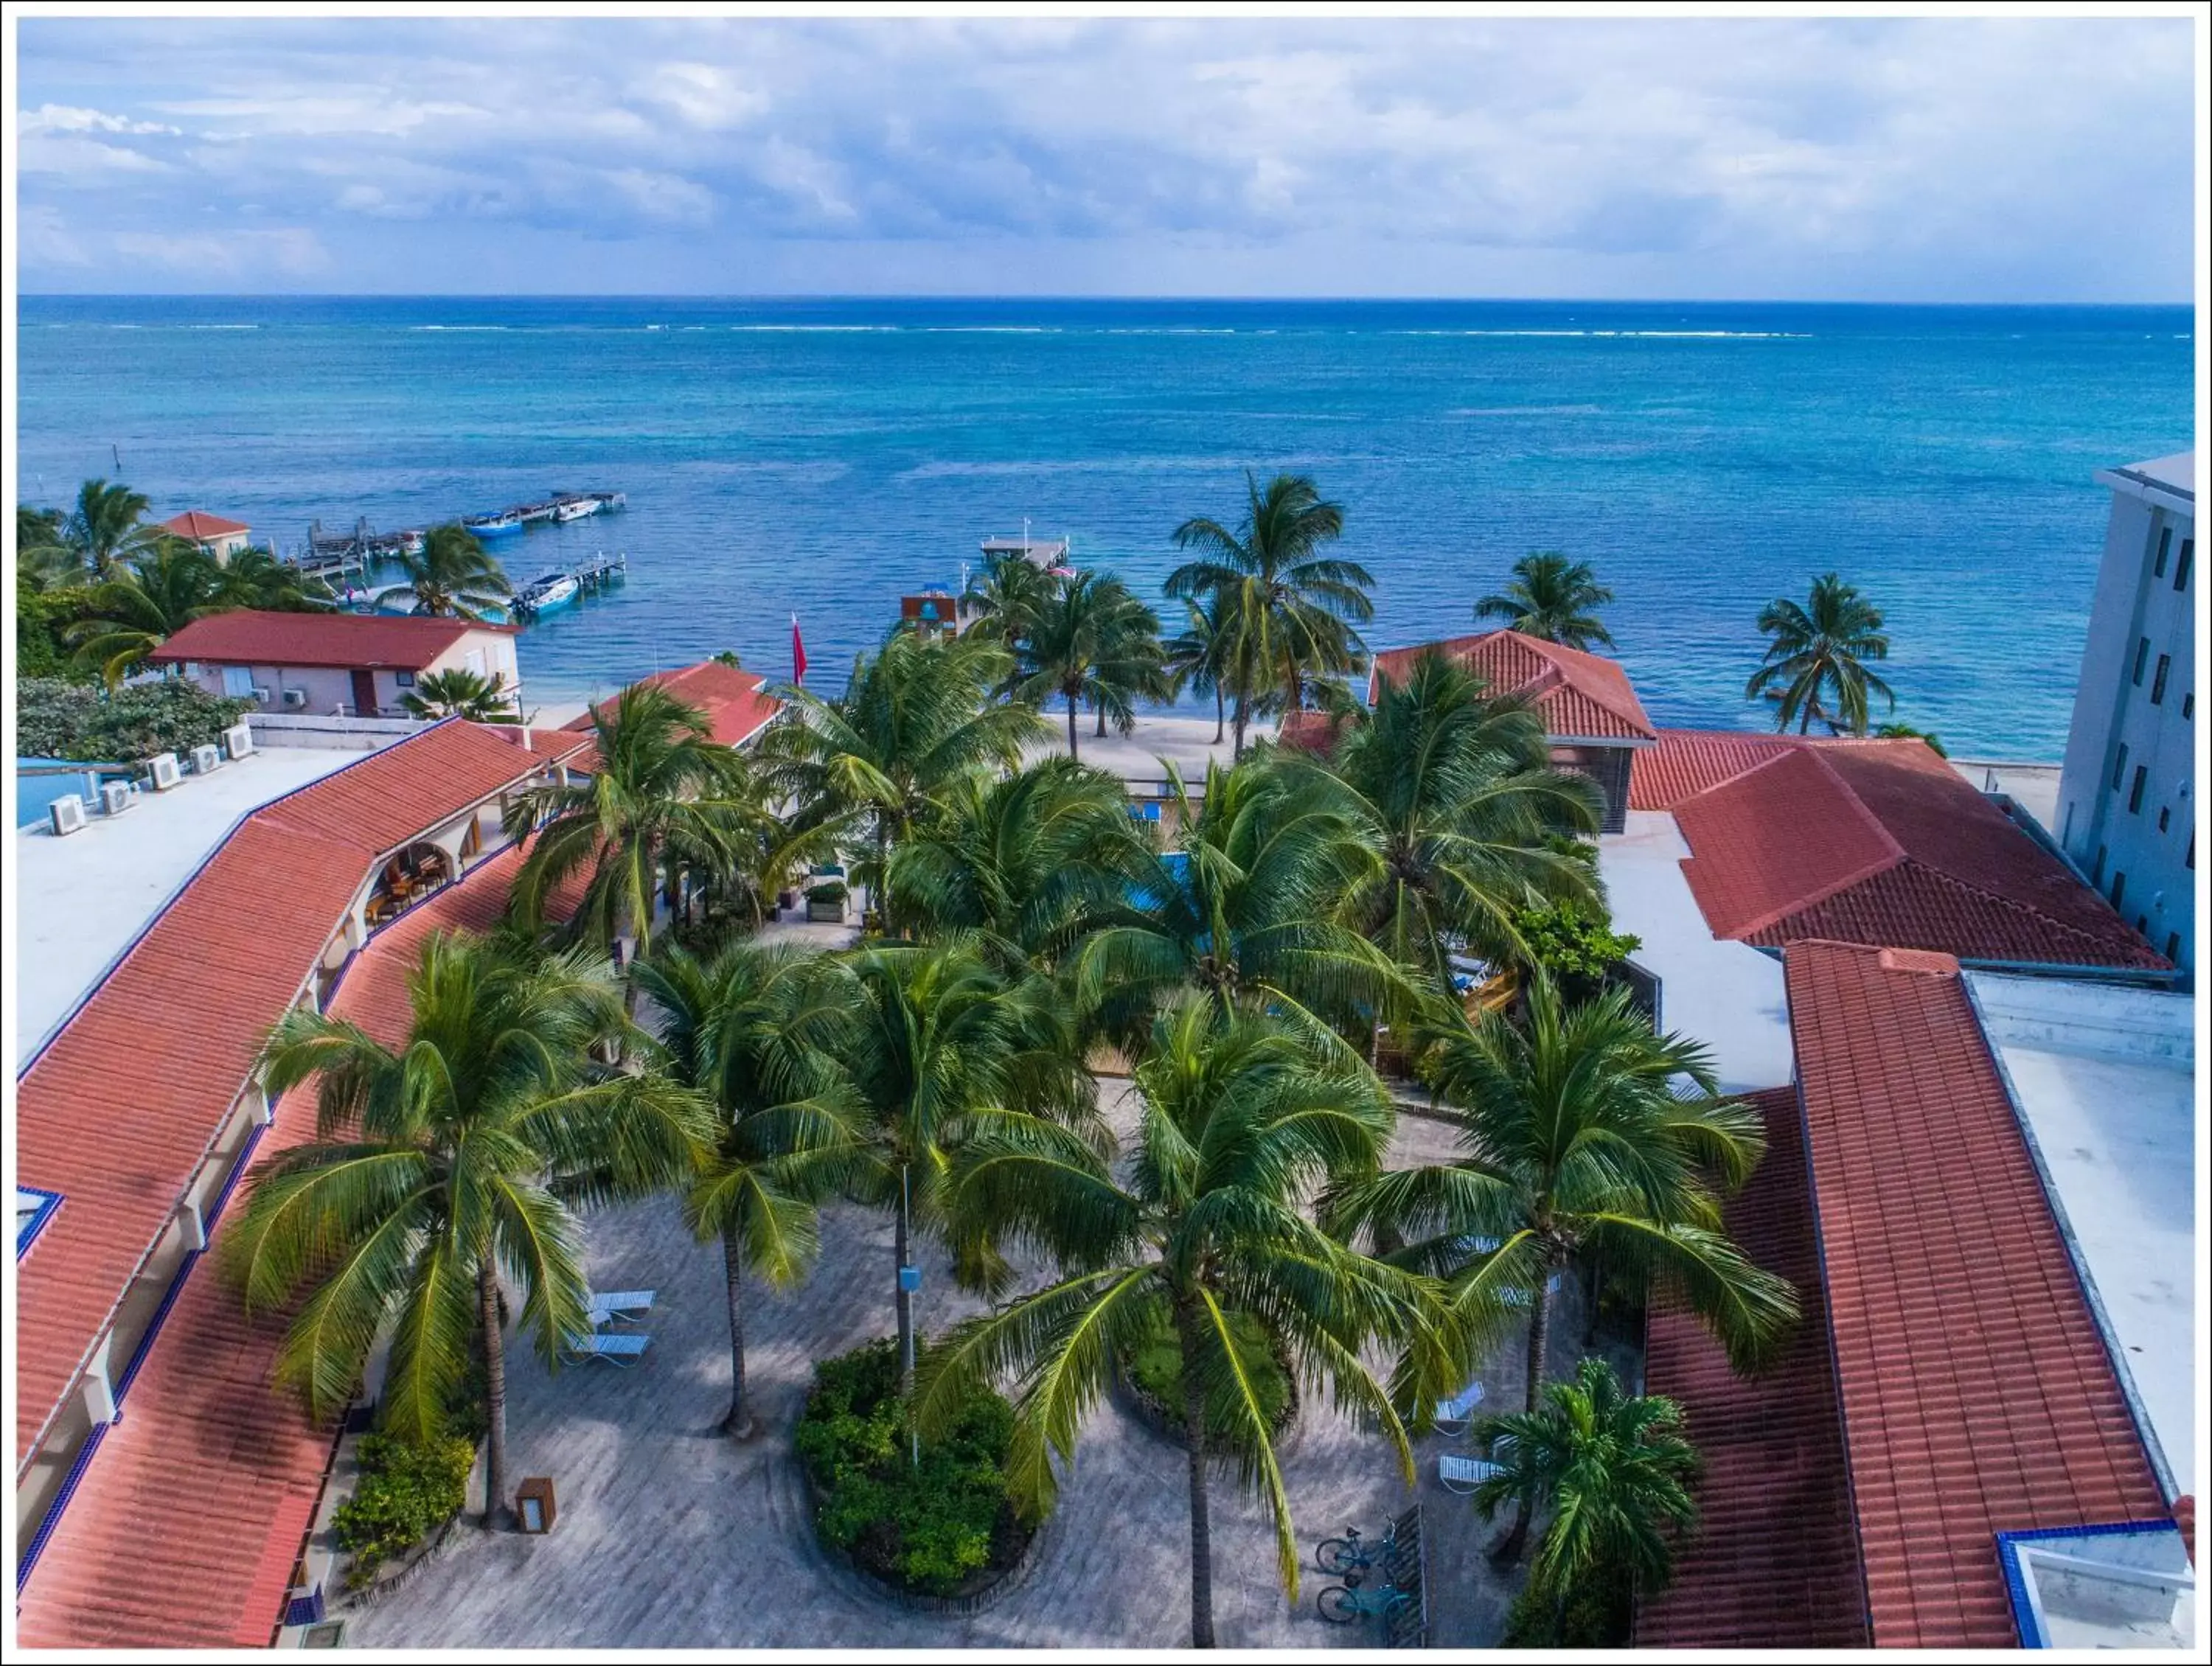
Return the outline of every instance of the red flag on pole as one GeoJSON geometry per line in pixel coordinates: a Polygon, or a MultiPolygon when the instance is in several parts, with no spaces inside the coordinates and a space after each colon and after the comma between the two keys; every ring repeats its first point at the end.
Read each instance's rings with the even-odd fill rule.
{"type": "Polygon", "coordinates": [[[792,615],[792,650],[793,669],[793,684],[802,684],[806,669],[807,662],[798,619],[795,613],[792,615]]]}

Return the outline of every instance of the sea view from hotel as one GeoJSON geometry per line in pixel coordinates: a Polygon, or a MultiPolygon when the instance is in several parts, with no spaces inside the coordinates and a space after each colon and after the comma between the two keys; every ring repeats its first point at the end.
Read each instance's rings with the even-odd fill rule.
{"type": "Polygon", "coordinates": [[[495,549],[517,582],[605,549],[629,554],[628,583],[526,629],[520,663],[532,702],[573,702],[728,648],[773,679],[788,675],[790,615],[799,615],[812,663],[836,680],[896,616],[901,594],[958,581],[988,534],[1067,535],[1076,566],[1114,568],[1148,598],[1179,558],[1168,535],[1191,515],[1233,516],[1248,470],[1308,473],[1346,512],[1340,552],[1375,573],[1376,648],[1475,629],[1469,608],[1534,548],[1591,560],[1618,597],[1607,615],[1623,662],[1659,722],[1759,729],[1767,717],[1741,696],[1759,654],[1759,609],[1829,569],[1845,572],[1887,615],[1899,715],[1967,755],[2056,761],[2065,738],[2107,500],[2095,469],[2170,451],[2191,429],[2194,319],[2191,307],[1828,306],[1796,303],[27,297],[21,306],[19,483],[26,503],[66,505],[85,478],[118,474],[159,505],[194,505],[246,523],[289,551],[317,518],[327,528],[420,526],[569,488],[625,492],[621,515],[534,529],[495,549]]]}

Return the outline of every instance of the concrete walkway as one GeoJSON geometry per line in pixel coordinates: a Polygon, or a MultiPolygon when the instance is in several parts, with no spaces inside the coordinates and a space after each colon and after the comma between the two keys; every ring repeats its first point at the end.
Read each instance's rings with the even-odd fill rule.
{"type": "MultiPolygon", "coordinates": [[[[730,1382],[720,1253],[691,1242],[666,1199],[596,1215],[589,1224],[589,1265],[596,1288],[658,1287],[650,1354],[636,1370],[568,1366],[552,1375],[532,1358],[510,1359],[510,1444],[514,1477],[551,1476],[560,1511],[555,1532],[538,1539],[459,1528],[443,1554],[378,1606],[348,1618],[348,1644],[372,1647],[1183,1647],[1188,1640],[1188,1529],[1183,1455],[1108,1402],[1091,1418],[1027,1580],[987,1614],[963,1618],[916,1615],[868,1591],[818,1551],[790,1437],[817,1360],[892,1330],[892,1259],[888,1218],[841,1204],[825,1215],[822,1260],[803,1287],[780,1295],[750,1290],[748,1368],[762,1433],[742,1448],[716,1435],[730,1382]]],[[[1263,1511],[1224,1475],[1212,1491],[1216,1629],[1224,1647],[1380,1646],[1379,1621],[1332,1627],[1316,1616],[1312,1545],[1355,1523],[1371,1534],[1417,1496],[1427,1508],[1434,1640],[1444,1647],[1494,1645],[1512,1593],[1480,1551],[1495,1533],[1433,1480],[1441,1437],[1420,1443],[1420,1482],[1409,1490],[1381,1438],[1361,1433],[1311,1395],[1285,1467],[1304,1568],[1295,1608],[1277,1583],[1273,1536],[1263,1511]]],[[[920,1322],[932,1334],[980,1307],[952,1287],[943,1255],[925,1251],[920,1322]]],[[[1393,1162],[1432,1161],[1449,1154],[1448,1130],[1407,1117],[1393,1162]]],[[[1580,1308],[1571,1280],[1563,1290],[1552,1372],[1563,1375],[1579,1350],[1580,1308]]],[[[1519,1404],[1518,1348],[1508,1346],[1486,1378],[1492,1408],[1519,1404]]],[[[1109,1115],[1127,1124],[1126,1084],[1107,1083],[1109,1115]]]]}

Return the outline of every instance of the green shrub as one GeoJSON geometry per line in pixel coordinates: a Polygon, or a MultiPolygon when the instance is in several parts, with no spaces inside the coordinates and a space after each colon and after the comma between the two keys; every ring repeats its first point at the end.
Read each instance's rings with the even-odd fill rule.
{"type": "Polygon", "coordinates": [[[903,1402],[899,1396],[896,1343],[885,1340],[817,1365],[816,1381],[796,1431],[796,1445],[817,1493],[817,1529],[824,1544],[848,1553],[861,1568],[902,1589],[933,1596],[951,1595],[980,1573],[1011,1567],[1030,1536],[1007,1496],[1004,1466],[1014,1426],[1013,1409],[998,1394],[981,1393],[963,1407],[940,1438],[921,1444],[918,1464],[911,1457],[903,1402]]]}
{"type": "Polygon", "coordinates": [[[374,1434],[363,1437],[358,1450],[362,1475],[353,1495],[333,1512],[332,1524],[338,1544],[356,1556],[354,1578],[357,1584],[370,1579],[386,1560],[404,1554],[460,1512],[476,1456],[476,1444],[466,1439],[451,1435],[422,1444],[374,1434]]]}
{"type": "Polygon", "coordinates": [[[1615,1581],[1590,1580],[1560,1593],[1533,1578],[1510,1608],[1501,1646],[1507,1648],[1616,1649],[1629,1646],[1632,1627],[1632,1606],[1626,1586],[1615,1581]]]}
{"type": "MultiPolygon", "coordinates": [[[[1152,1310],[1137,1342],[1123,1357],[1123,1366],[1134,1387],[1153,1400],[1178,1427],[1185,1422],[1181,1346],[1168,1311],[1163,1306],[1152,1310]]],[[[1230,1333],[1242,1367],[1251,1381],[1271,1430],[1279,1430],[1291,1409],[1291,1386],[1267,1330],[1254,1316],[1242,1312],[1230,1314],[1230,1333]]],[[[1234,1391],[1218,1392],[1208,1407],[1208,1440],[1225,1439],[1243,1430],[1244,1424],[1236,1413],[1234,1391]]]]}
{"type": "Polygon", "coordinates": [[[111,694],[100,688],[47,678],[25,678],[18,681],[18,755],[100,762],[133,762],[161,752],[184,752],[197,745],[212,743],[255,705],[251,700],[216,697],[179,678],[125,688],[111,694]]]}
{"type": "Polygon", "coordinates": [[[100,682],[97,669],[77,663],[72,649],[62,639],[62,628],[81,615],[85,591],[82,587],[42,591],[20,572],[17,579],[16,674],[19,680],[43,679],[94,685],[100,682]]]}
{"type": "Polygon", "coordinates": [[[1591,916],[1572,903],[1564,902],[1521,909],[1514,921],[1535,963],[1559,978],[1597,978],[1641,948],[1641,939],[1634,935],[1613,933],[1608,918],[1591,916]]]}
{"type": "Polygon", "coordinates": [[[846,900],[848,894],[847,885],[842,881],[831,880],[811,886],[805,894],[809,903],[841,903],[846,900]]]}

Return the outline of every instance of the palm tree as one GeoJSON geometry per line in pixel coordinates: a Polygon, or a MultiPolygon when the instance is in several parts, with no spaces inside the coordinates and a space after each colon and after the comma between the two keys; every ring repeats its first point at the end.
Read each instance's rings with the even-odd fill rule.
{"type": "Polygon", "coordinates": [[[1186,614],[1185,628],[1164,644],[1164,664],[1179,688],[1186,687],[1200,694],[1212,695],[1217,708],[1217,731],[1212,743],[1218,745],[1224,737],[1226,724],[1225,677],[1231,633],[1226,620],[1226,603],[1218,593],[1210,596],[1205,605],[1186,597],[1182,603],[1186,614]]]}
{"type": "Polygon", "coordinates": [[[672,947],[635,967],[635,980],[662,1019],[653,1052],[668,1076],[698,1093],[714,1107],[720,1137],[685,1197],[685,1217],[702,1241],[720,1239],[723,1250],[732,1374],[732,1400],[722,1431],[742,1442],[755,1428],[746,1390],[742,1288],[749,1270],[778,1288],[789,1287],[806,1271],[818,1252],[817,1202],[850,1161],[854,1138],[850,1094],[826,1050],[851,1016],[849,980],[823,978],[817,960],[792,947],[738,942],[709,962],[672,947]]]}
{"type": "Polygon", "coordinates": [[[1069,755],[1079,758],[1077,712],[1079,701],[1087,701],[1098,710],[1101,735],[1109,712],[1125,730],[1133,720],[1133,700],[1165,697],[1169,688],[1161,661],[1158,619],[1115,575],[1085,572],[1062,583],[1032,619],[1018,657],[1023,674],[1016,687],[1017,695],[1038,702],[1056,696],[1066,700],[1069,755]]]}
{"type": "Polygon", "coordinates": [[[279,1354],[278,1378],[301,1390],[314,1416],[327,1423],[352,1396],[372,1349],[388,1335],[391,1350],[381,1399],[385,1427],[416,1440],[439,1434],[466,1378],[472,1334],[481,1339],[489,1428],[486,1526],[508,1518],[501,1275],[522,1289],[520,1322],[550,1368],[567,1334],[590,1330],[576,1210],[651,1192],[691,1174],[714,1131],[705,1105],[659,1075],[596,1068],[590,1050],[626,1033],[618,986],[604,964],[582,953],[535,961],[503,942],[454,936],[432,938],[410,979],[411,1018],[404,1045],[388,1048],[346,1020],[295,1009],[276,1026],[262,1057],[263,1079],[272,1095],[316,1081],[317,1138],[255,1166],[238,1227],[224,1239],[224,1255],[251,1310],[271,1310],[306,1294],[279,1354]]]}
{"type": "MultiPolygon", "coordinates": [[[[1677,1034],[1657,1035],[1620,987],[1570,1010],[1546,975],[1529,982],[1522,1019],[1492,1014],[1477,1021],[1448,1008],[1424,1027],[1433,1081],[1459,1127],[1460,1159],[1449,1164],[1399,1170],[1327,1201],[1323,1217],[1335,1232],[1382,1228],[1406,1245],[1392,1258],[1446,1278],[1456,1295],[1491,1302],[1510,1290],[1528,1307],[1524,1410],[1537,1407],[1553,1317],[1552,1281],[1577,1256],[1595,1255],[1605,1268],[1640,1276],[1685,1300],[1744,1369],[1764,1359],[1798,1312],[1790,1284],[1753,1266],[1722,1230],[1719,1189],[1739,1186],[1764,1153],[1764,1135],[1756,1112],[1718,1095],[1704,1046],[1677,1034]]],[[[1528,1523],[1523,1513],[1507,1543],[1516,1550],[1528,1523]]]]}
{"type": "Polygon", "coordinates": [[[58,509],[35,509],[19,503],[16,512],[16,570],[20,580],[27,579],[33,590],[42,591],[86,583],[89,576],[82,554],[69,542],[64,514],[58,509]]]}
{"type": "Polygon", "coordinates": [[[1050,731],[1037,713],[1024,704],[993,704],[990,691],[1008,675],[1012,657],[988,640],[969,638],[933,643],[910,629],[894,629],[874,656],[859,657],[843,694],[832,701],[798,687],[778,691],[786,706],[759,744],[771,797],[794,803],[801,827],[865,819],[872,827],[876,858],[871,881],[886,929],[893,924],[887,858],[890,849],[929,815],[957,780],[975,769],[1016,767],[1023,748],[1050,731]]]}
{"type": "Polygon", "coordinates": [[[1195,803],[1170,765],[1170,791],[1180,831],[1175,852],[1134,846],[1115,895],[1074,958],[1071,983],[1080,1010],[1105,1012],[1108,1028],[1140,1033],[1151,1012],[1187,989],[1200,991],[1223,1010],[1268,1009],[1285,1015],[1319,1042],[1404,984],[1404,973],[1383,952],[1337,920],[1339,900],[1376,863],[1378,853],[1331,783],[1256,758],[1229,769],[1210,766],[1202,802],[1195,803]]]}
{"type": "MultiPolygon", "coordinates": [[[[963,609],[977,615],[967,633],[995,643],[1011,655],[1018,656],[1036,622],[1052,602],[1060,582],[1054,574],[1020,553],[1002,551],[988,556],[981,571],[970,576],[961,599],[963,609]]],[[[1001,697],[1010,694],[1019,673],[1018,664],[996,692],[1001,697]]]]}
{"type": "Polygon", "coordinates": [[[82,609],[63,633],[81,664],[98,670],[111,688],[118,685],[157,647],[192,620],[226,610],[222,571],[213,560],[190,545],[174,542],[142,552],[131,560],[112,562],[84,597],[82,609]]]}
{"type": "Polygon", "coordinates": [[[1194,997],[1159,1015],[1133,1080],[1140,1110],[1133,1160],[1123,1166],[1051,1126],[1006,1124],[978,1134],[957,1157],[952,1206],[956,1237],[1019,1242],[1046,1251],[1061,1269],[1058,1281],[957,1328],[933,1356],[916,1413],[925,1428],[952,1414],[978,1384],[1015,1382],[1018,1420],[1008,1464],[1009,1487],[1029,1513],[1042,1513],[1057,1491],[1054,1462],[1072,1463],[1082,1425],[1105,1389],[1117,1354],[1165,1318],[1182,1350],[1190,1527],[1192,1646],[1212,1647],[1208,1437],[1224,1411],[1235,1432],[1226,1443],[1243,1481],[1264,1499],[1276,1526],[1280,1579],[1295,1602],[1298,1566],[1292,1522],[1267,1415],[1238,1365],[1231,1316],[1249,1315],[1289,1352],[1300,1375],[1328,1384],[1337,1403],[1391,1442],[1408,1485],[1413,1475],[1407,1433],[1362,1353],[1375,1343],[1410,1349],[1415,1384],[1434,1377],[1454,1352],[1453,1331],[1428,1281],[1359,1254],[1314,1227],[1299,1208],[1311,1186],[1376,1174],[1395,1122],[1391,1105],[1371,1073],[1356,1060],[1320,1059],[1292,1033],[1263,1017],[1224,1012],[1194,997]]]}
{"type": "Polygon", "coordinates": [[[402,554],[398,560],[414,597],[417,614],[481,620],[488,611],[502,609],[514,592],[501,565],[463,525],[457,521],[430,529],[419,554],[402,554]]]}
{"type": "Polygon", "coordinates": [[[414,689],[401,696],[401,705],[414,716],[428,718],[458,717],[482,724],[515,724],[521,721],[514,697],[504,692],[497,680],[461,667],[420,675],[414,689]]]}
{"type": "Polygon", "coordinates": [[[238,551],[222,564],[222,598],[226,607],[287,612],[315,612],[333,610],[337,603],[327,586],[319,579],[308,578],[263,548],[251,547],[238,551]]]}
{"type": "Polygon", "coordinates": [[[159,527],[143,524],[149,499],[119,482],[111,484],[102,478],[83,482],[74,509],[63,524],[64,538],[95,578],[106,578],[117,564],[155,553],[166,546],[183,543],[159,527]]]}
{"type": "Polygon", "coordinates": [[[517,875],[514,893],[518,916],[534,930],[544,924],[548,897],[574,875],[586,875],[582,896],[567,934],[608,945],[632,936],[639,958],[650,952],[657,889],[675,906],[685,866],[712,875],[727,863],[743,827],[764,813],[750,788],[745,762],[736,751],[714,741],[705,717],[653,682],[640,682],[592,712],[595,749],[584,777],[532,788],[509,799],[503,823],[510,839],[539,829],[517,875]]]}
{"type": "Polygon", "coordinates": [[[1548,1507],[1555,1512],[1531,1570],[1531,1582],[1560,1609],[1571,1595],[1595,1579],[1622,1588],[1630,1601],[1662,1590],[1671,1578],[1677,1538],[1694,1526],[1698,1512],[1687,1487],[1700,1466],[1695,1451],[1678,1433],[1681,1409],[1666,1396],[1627,1396],[1609,1364],[1599,1358],[1584,1358],[1573,1381],[1548,1384],[1542,1408],[1481,1420],[1474,1436],[1491,1451],[1501,1471],[1478,1486],[1474,1500],[1487,1518],[1510,1501],[1523,1514],[1548,1507]]]}
{"type": "Polygon", "coordinates": [[[1342,534],[1341,506],[1322,500],[1310,476],[1279,474],[1263,490],[1248,472],[1248,504],[1244,518],[1235,531],[1208,518],[1188,519],[1173,534],[1176,547],[1202,552],[1170,574],[1165,591],[1171,598],[1218,601],[1231,634],[1223,659],[1234,701],[1235,755],[1242,757],[1247,725],[1261,706],[1274,702],[1293,711],[1303,706],[1304,684],[1313,674],[1349,672],[1364,646],[1353,627],[1372,618],[1371,574],[1355,563],[1321,555],[1320,548],[1342,534]]]}
{"type": "Polygon", "coordinates": [[[1590,563],[1571,560],[1559,550],[1530,553],[1515,563],[1512,579],[1503,592],[1485,596],[1474,604],[1476,619],[1504,618],[1511,629],[1540,639],[1587,651],[1593,645],[1612,647],[1614,640],[1595,611],[1613,601],[1613,591],[1596,583],[1590,563]]]}
{"type": "Polygon", "coordinates": [[[1479,679],[1438,652],[1422,654],[1404,682],[1383,679],[1372,712],[1350,718],[1328,766],[1348,793],[1348,807],[1382,857],[1344,897],[1343,917],[1401,963],[1420,970],[1435,993],[1452,988],[1449,954],[1467,947],[1490,958],[1525,958],[1514,918],[1523,906],[1538,900],[1598,904],[1596,878],[1588,865],[1556,848],[1560,839],[1595,836],[1600,823],[1600,797],[1586,777],[1552,767],[1543,722],[1521,701],[1485,699],[1479,679]]]}
{"type": "Polygon", "coordinates": [[[1065,757],[1048,756],[1009,776],[973,773],[951,788],[932,823],[891,852],[893,885],[926,939],[964,936],[1003,973],[1053,967],[1121,894],[1119,877],[1143,839],[1132,824],[1121,782],[1065,757]]]}
{"type": "MultiPolygon", "coordinates": [[[[857,986],[858,1034],[846,1055],[864,1117],[854,1191],[894,1213],[895,1272],[911,1267],[915,1234],[941,1231],[943,1193],[953,1152],[979,1130],[1018,1115],[1017,1127],[1043,1120],[1030,1113],[1048,1108],[1066,1118],[1086,1107],[1090,1089],[1066,1032],[1056,1036],[1054,1007],[1040,979],[1002,978],[969,945],[955,942],[939,946],[885,945],[861,951],[848,965],[857,986]]],[[[902,1275],[894,1281],[902,1391],[911,1391],[915,1358],[913,1290],[902,1275]]],[[[1004,1268],[980,1251],[955,1265],[962,1280],[989,1285],[1004,1275],[1004,1268]]]]}
{"type": "Polygon", "coordinates": [[[1887,658],[1889,645],[1881,612],[1835,572],[1817,578],[1805,607],[1779,597],[1761,611],[1758,627],[1771,639],[1762,664],[1747,683],[1746,698],[1775,700],[1777,730],[1787,730],[1794,718],[1802,735],[1816,718],[1859,736],[1869,726],[1869,693],[1879,693],[1894,710],[1895,693],[1863,663],[1887,658]]]}

